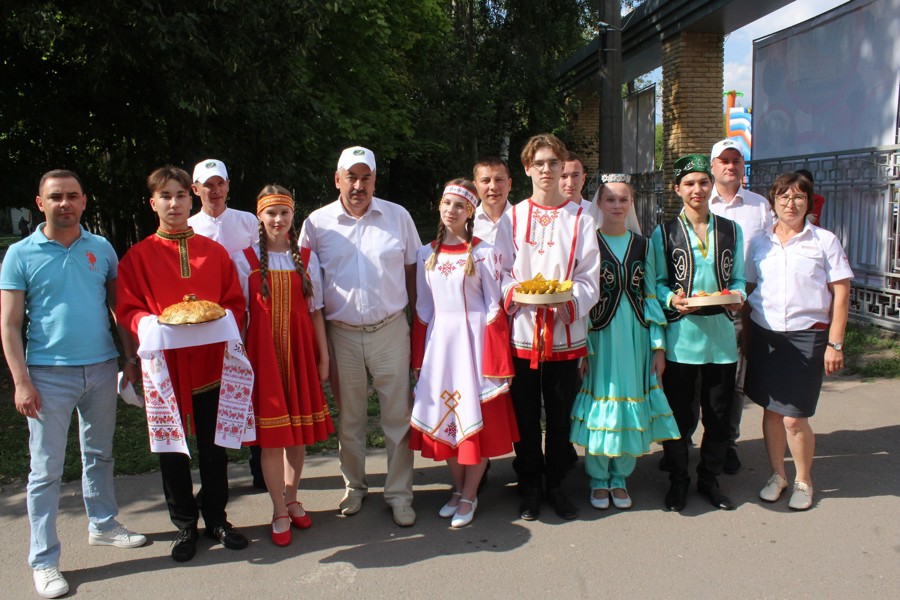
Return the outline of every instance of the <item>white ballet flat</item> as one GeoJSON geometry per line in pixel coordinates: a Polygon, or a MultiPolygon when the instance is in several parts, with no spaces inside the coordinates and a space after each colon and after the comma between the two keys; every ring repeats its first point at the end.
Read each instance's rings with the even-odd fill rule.
{"type": "Polygon", "coordinates": [[[617,508],[622,510],[626,510],[632,508],[632,500],[630,496],[623,488],[616,488],[624,490],[626,494],[626,498],[617,498],[610,490],[610,496],[612,500],[613,505],[617,508]]]}
{"type": "Polygon", "coordinates": [[[456,491],[452,493],[451,500],[446,504],[439,510],[439,516],[442,518],[449,518],[454,516],[457,510],[459,504],[450,506],[450,501],[452,501],[454,497],[461,496],[460,492],[456,491]]]}
{"type": "Polygon", "coordinates": [[[458,511],[454,515],[450,525],[454,528],[458,528],[466,526],[473,520],[475,512],[477,508],[478,502],[477,498],[471,501],[461,497],[460,501],[460,505],[464,503],[471,505],[471,511],[464,515],[460,515],[458,511]]]}
{"type": "Polygon", "coordinates": [[[610,504],[610,496],[609,491],[606,497],[602,498],[595,498],[593,494],[594,490],[592,490],[589,497],[591,506],[596,509],[601,510],[605,510],[609,508],[610,504]]]}

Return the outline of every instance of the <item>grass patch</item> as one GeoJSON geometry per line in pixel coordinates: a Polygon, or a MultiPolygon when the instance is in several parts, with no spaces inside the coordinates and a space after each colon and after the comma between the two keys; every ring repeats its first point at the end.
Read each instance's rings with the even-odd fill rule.
{"type": "Polygon", "coordinates": [[[862,324],[850,323],[846,329],[844,341],[845,369],[847,374],[868,378],[900,378],[900,339],[893,333],[869,324],[862,324]]]}
{"type": "MultiPolygon", "coordinates": [[[[28,428],[26,419],[16,412],[13,400],[14,392],[8,370],[4,369],[0,375],[0,486],[27,477],[29,471],[28,428]]],[[[117,406],[117,419],[113,450],[116,475],[133,475],[158,470],[158,457],[149,450],[148,433],[144,410],[118,401],[117,406]]],[[[74,414],[69,429],[63,477],[64,482],[80,479],[82,470],[78,432],[77,414],[74,414]]],[[[366,442],[370,448],[384,448],[384,435],[379,425],[379,408],[377,397],[373,394],[368,400],[369,425],[366,442]]],[[[337,434],[331,434],[327,440],[306,447],[308,454],[325,454],[335,452],[338,447],[337,434]]],[[[249,448],[227,451],[229,462],[245,462],[249,460],[249,448]]],[[[188,443],[195,469],[197,452],[195,439],[189,436],[188,443]]],[[[337,410],[330,394],[325,394],[337,428],[337,410]]]]}

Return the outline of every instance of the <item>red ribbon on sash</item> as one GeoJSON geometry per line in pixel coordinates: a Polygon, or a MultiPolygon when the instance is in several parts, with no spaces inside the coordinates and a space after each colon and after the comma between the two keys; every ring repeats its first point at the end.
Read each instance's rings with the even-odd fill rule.
{"type": "Polygon", "coordinates": [[[554,311],[551,309],[541,307],[536,310],[536,317],[530,365],[530,369],[538,369],[538,363],[548,360],[552,357],[553,347],[554,311]]]}

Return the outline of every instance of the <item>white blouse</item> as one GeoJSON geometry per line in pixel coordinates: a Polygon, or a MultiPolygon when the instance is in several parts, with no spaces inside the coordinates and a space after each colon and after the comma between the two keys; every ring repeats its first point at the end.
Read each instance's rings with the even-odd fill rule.
{"type": "Polygon", "coordinates": [[[807,223],[802,231],[782,245],[772,228],[755,237],[750,243],[745,264],[745,277],[748,283],[755,283],[756,287],[747,300],[752,308],[751,319],[759,325],[773,331],[803,331],[817,324],[828,324],[831,320],[830,310],[833,296],[827,284],[854,278],[846,255],[834,233],[807,223]]]}
{"type": "MultiPolygon", "coordinates": [[[[305,265],[311,281],[313,290],[312,296],[307,299],[310,312],[320,309],[324,306],[322,294],[321,275],[318,259],[314,252],[310,252],[309,263],[305,265]]],[[[252,269],[243,251],[232,253],[232,259],[235,265],[241,287],[249,308],[250,303],[248,282],[252,269]]],[[[290,251],[276,252],[269,251],[268,256],[268,266],[270,271],[284,270],[295,271],[295,265],[290,251]]],[[[261,254],[258,242],[252,245],[257,257],[261,254]]]]}

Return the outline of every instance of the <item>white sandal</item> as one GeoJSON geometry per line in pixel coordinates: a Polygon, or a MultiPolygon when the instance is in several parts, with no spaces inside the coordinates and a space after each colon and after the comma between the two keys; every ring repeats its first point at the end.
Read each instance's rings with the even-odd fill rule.
{"type": "Polygon", "coordinates": [[[452,502],[454,498],[458,496],[462,496],[461,492],[455,490],[452,494],[451,499],[440,510],[438,515],[442,518],[448,518],[453,517],[456,513],[458,507],[458,503],[455,505],[451,505],[450,502],[452,502]]]}

